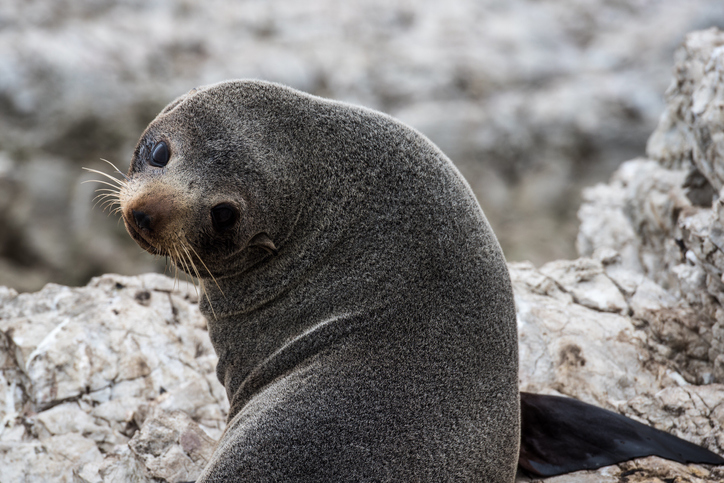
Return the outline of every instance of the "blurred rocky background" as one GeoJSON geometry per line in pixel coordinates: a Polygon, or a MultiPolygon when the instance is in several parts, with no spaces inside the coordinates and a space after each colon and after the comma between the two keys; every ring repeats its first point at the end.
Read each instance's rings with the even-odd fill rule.
{"type": "Polygon", "coordinates": [[[101,156],[126,171],[134,145],[144,127],[166,103],[195,86],[231,78],[252,77],[276,81],[319,95],[361,104],[388,112],[424,132],[454,160],[472,185],[510,260],[531,260],[537,265],[555,258],[573,258],[581,187],[606,179],[621,162],[644,152],[646,140],[664,109],[663,93],[670,81],[674,51],[688,31],[724,24],[724,3],[719,0],[449,0],[445,2],[416,0],[312,0],[179,1],[165,0],[3,0],[0,4],[0,283],[24,291],[36,290],[49,281],[73,285],[85,284],[91,276],[108,272],[131,274],[163,269],[163,260],[154,260],[133,243],[116,219],[93,207],[95,183],[80,183],[100,177],[80,170],[82,166],[110,171],[101,156]]]}

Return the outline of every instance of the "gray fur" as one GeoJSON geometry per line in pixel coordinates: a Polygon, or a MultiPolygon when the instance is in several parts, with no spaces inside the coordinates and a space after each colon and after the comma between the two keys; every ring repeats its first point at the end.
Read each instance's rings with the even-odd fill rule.
{"type": "MultiPolygon", "coordinates": [[[[248,481],[466,481],[513,482],[519,445],[517,350],[514,303],[507,269],[499,245],[468,185],[445,155],[421,134],[385,114],[315,97],[275,84],[256,81],[232,81],[197,89],[173,102],[152,122],[140,141],[129,173],[131,180],[124,196],[124,220],[130,223],[128,212],[149,182],[181,200],[168,205],[183,226],[183,236],[216,279],[218,286],[201,271],[208,298],[201,303],[219,359],[217,373],[232,403],[228,426],[200,482],[248,481]],[[209,209],[221,201],[235,202],[242,214],[231,234],[220,236],[211,229],[209,209]],[[161,139],[169,143],[172,159],[164,169],[147,166],[150,148],[161,139]],[[278,250],[276,255],[250,242],[257,234],[266,233],[278,250]]],[[[153,250],[161,254],[169,247],[156,245],[153,250]]]]}

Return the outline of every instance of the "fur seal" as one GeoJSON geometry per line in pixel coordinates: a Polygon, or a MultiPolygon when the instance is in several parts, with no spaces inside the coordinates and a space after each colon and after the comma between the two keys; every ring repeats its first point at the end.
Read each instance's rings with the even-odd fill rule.
{"type": "Polygon", "coordinates": [[[258,81],[230,81],[195,89],[169,104],[142,134],[119,194],[121,214],[130,235],[149,253],[168,256],[180,269],[200,279],[204,292],[201,305],[218,358],[217,374],[226,389],[231,406],[227,428],[200,481],[460,481],[513,482],[518,464],[522,407],[521,469],[532,474],[549,476],[653,454],[683,462],[724,463],[718,455],[605,410],[568,399],[518,392],[517,337],[512,289],[502,251],[471,190],[448,158],[421,133],[382,113],[313,96],[276,84],[258,81]]]}
{"type": "Polygon", "coordinates": [[[449,159],[421,134],[385,114],[305,94],[270,82],[233,81],[199,88],[172,102],[147,128],[136,148],[121,199],[122,217],[131,236],[150,253],[171,256],[181,268],[201,277],[206,294],[201,305],[219,361],[216,373],[226,389],[231,407],[227,429],[200,481],[465,481],[512,482],[516,472],[519,438],[519,413],[517,337],[512,289],[502,251],[472,191],[449,159]]]}

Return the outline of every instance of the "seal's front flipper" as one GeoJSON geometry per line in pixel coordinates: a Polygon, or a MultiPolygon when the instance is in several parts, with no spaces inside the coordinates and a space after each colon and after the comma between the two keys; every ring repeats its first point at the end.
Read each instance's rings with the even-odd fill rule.
{"type": "Polygon", "coordinates": [[[519,466],[528,473],[539,476],[552,476],[587,469],[594,469],[640,457],[657,456],[681,463],[694,463],[724,465],[724,458],[701,447],[613,412],[569,398],[533,394],[521,392],[521,441],[519,466]]]}

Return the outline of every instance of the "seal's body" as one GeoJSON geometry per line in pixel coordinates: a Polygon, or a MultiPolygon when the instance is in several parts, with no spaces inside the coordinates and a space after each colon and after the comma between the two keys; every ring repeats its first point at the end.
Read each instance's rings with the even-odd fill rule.
{"type": "Polygon", "coordinates": [[[137,147],[121,200],[124,219],[131,235],[149,252],[172,256],[180,266],[201,276],[207,294],[201,304],[219,360],[217,372],[231,403],[228,427],[200,481],[513,481],[518,457],[519,413],[515,311],[507,268],[498,244],[472,192],[451,162],[424,136],[384,114],[311,96],[279,85],[255,81],[233,81],[197,89],[171,103],[150,125],[137,147]]]}

